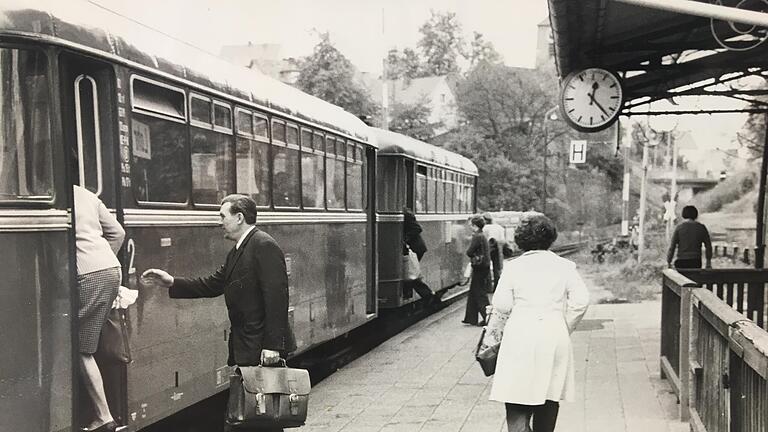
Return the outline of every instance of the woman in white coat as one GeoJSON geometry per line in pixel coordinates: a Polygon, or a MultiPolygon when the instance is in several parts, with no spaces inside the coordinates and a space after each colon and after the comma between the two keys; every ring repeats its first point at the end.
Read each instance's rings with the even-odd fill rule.
{"type": "Polygon", "coordinates": [[[560,401],[572,399],[574,388],[574,367],[570,335],[587,310],[588,292],[572,261],[562,258],[548,250],[557,237],[557,231],[551,220],[541,213],[528,212],[523,214],[515,233],[515,242],[524,251],[523,255],[505,265],[493,301],[493,308],[484,343],[490,345],[499,340],[501,344],[490,399],[505,403],[508,428],[509,432],[553,432],[555,427],[560,401]],[[529,426],[533,419],[533,429],[529,426]]]}

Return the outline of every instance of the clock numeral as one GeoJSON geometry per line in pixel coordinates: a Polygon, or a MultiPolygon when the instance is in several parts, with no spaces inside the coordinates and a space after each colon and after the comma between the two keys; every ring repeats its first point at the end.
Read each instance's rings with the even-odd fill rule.
{"type": "Polygon", "coordinates": [[[594,124],[593,123],[593,117],[590,117],[590,125],[594,124]]]}
{"type": "Polygon", "coordinates": [[[569,110],[568,113],[570,113],[576,110],[574,109],[576,108],[573,108],[569,110]]]}

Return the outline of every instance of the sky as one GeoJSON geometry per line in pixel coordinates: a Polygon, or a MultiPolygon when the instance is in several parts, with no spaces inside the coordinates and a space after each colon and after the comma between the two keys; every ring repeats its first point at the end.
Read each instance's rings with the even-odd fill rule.
{"type": "Polygon", "coordinates": [[[430,9],[439,12],[455,12],[467,38],[475,31],[483,33],[510,66],[534,67],[537,24],[548,18],[547,1],[499,0],[233,0],[214,1],[193,0],[93,0],[95,2],[175,37],[186,41],[217,55],[222,46],[249,43],[281,43],[283,57],[300,57],[309,55],[319,39],[318,33],[328,31],[336,47],[362,71],[377,73],[381,71],[382,58],[390,48],[415,48],[420,35],[418,28],[430,18],[430,9]]]}

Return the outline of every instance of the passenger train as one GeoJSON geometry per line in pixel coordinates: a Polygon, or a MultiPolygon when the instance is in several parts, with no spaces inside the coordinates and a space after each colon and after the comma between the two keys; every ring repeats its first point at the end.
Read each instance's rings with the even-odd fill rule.
{"type": "Polygon", "coordinates": [[[0,16],[0,215],[0,431],[79,431],[81,411],[75,364],[77,295],[71,184],[78,183],[97,192],[128,233],[120,255],[124,286],[139,290],[139,300],[128,309],[133,362],[126,364],[101,364],[113,415],[134,432],[226,389],[230,369],[226,368],[228,328],[224,299],[171,300],[161,288],[142,286],[137,275],[149,267],[166,268],[172,275],[206,275],[220,265],[232,244],[223,238],[218,215],[219,200],[231,192],[251,195],[259,205],[258,226],[272,235],[285,251],[290,285],[290,315],[300,353],[345,334],[378,317],[379,310],[401,307],[416,300],[401,284],[403,207],[414,208],[430,250],[422,261],[426,281],[435,289],[446,289],[461,281],[467,237],[464,222],[475,209],[476,166],[461,156],[400,135],[370,128],[350,113],[258,73],[236,66],[89,2],[51,2],[33,8],[28,1],[4,1],[0,16]]]}

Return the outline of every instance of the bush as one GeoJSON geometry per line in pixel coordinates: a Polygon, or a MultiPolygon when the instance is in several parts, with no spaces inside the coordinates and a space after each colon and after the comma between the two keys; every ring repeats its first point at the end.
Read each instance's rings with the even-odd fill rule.
{"type": "Polygon", "coordinates": [[[738,172],[718,184],[712,189],[694,196],[692,203],[698,207],[699,213],[717,212],[724,206],[739,199],[744,194],[754,189],[757,181],[757,173],[751,170],[738,172]]]}

